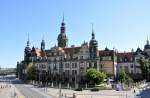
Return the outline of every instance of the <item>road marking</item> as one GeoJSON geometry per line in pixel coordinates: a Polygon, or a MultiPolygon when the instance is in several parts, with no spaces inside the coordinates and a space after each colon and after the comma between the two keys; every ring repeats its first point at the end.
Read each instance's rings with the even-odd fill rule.
{"type": "Polygon", "coordinates": [[[23,96],[20,96],[20,98],[23,98],[23,96]]]}

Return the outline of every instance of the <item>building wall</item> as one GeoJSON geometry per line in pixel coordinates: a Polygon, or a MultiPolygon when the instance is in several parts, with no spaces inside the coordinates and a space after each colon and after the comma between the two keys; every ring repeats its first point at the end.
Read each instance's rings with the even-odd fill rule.
{"type": "Polygon", "coordinates": [[[121,63],[118,63],[117,66],[117,73],[119,73],[124,70],[125,72],[133,74],[136,73],[134,69],[135,69],[134,62],[125,62],[121,63]]]}
{"type": "Polygon", "coordinates": [[[114,69],[115,71],[114,66],[114,62],[112,61],[102,61],[101,60],[99,69],[104,71],[108,74],[113,75],[115,75],[114,69]]]}

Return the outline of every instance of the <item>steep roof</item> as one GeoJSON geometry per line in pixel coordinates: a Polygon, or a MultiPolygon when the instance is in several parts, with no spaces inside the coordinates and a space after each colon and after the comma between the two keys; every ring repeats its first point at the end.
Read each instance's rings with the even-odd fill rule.
{"type": "Polygon", "coordinates": [[[45,57],[46,56],[46,52],[40,49],[36,48],[35,50],[36,56],[41,57],[45,57]]]}
{"type": "Polygon", "coordinates": [[[72,47],[70,48],[63,48],[63,49],[66,55],[67,54],[75,54],[79,52],[81,48],[82,47],[72,47]]]}
{"type": "Polygon", "coordinates": [[[133,54],[134,56],[133,52],[126,52],[122,53],[117,53],[118,61],[119,62],[125,62],[123,61],[130,62],[133,60],[133,54]],[[122,58],[122,61],[120,61],[119,57],[120,58],[122,58]],[[125,59],[126,59],[126,60],[125,61],[125,59]]]}
{"type": "Polygon", "coordinates": [[[113,56],[114,52],[114,50],[103,50],[99,51],[99,56],[113,56]]]}

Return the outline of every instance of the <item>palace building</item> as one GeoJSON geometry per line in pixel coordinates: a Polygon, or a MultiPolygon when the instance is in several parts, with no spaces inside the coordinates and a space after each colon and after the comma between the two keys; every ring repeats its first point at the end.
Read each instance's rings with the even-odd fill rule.
{"type": "Polygon", "coordinates": [[[76,46],[72,45],[70,48],[68,45],[68,38],[66,32],[66,25],[63,18],[60,29],[60,33],[57,38],[58,44],[54,46],[49,49],[45,49],[45,44],[46,46],[44,39],[42,39],[40,48],[30,47],[30,43],[28,39],[27,44],[24,50],[24,60],[20,62],[17,63],[18,77],[23,80],[25,74],[27,73],[27,67],[29,63],[33,63],[33,65],[36,69],[36,75],[37,80],[42,81],[43,80],[50,79],[51,81],[74,82],[79,82],[77,83],[84,82],[86,80],[84,76],[88,68],[94,68],[100,71],[102,71],[101,70],[106,72],[110,78],[114,78],[120,71],[120,70],[124,70],[129,73],[132,74],[139,74],[141,73],[140,66],[137,60],[144,56],[150,58],[150,47],[149,42],[147,39],[147,44],[145,46],[143,52],[139,47],[135,53],[134,51],[130,52],[118,53],[115,49],[111,49],[111,50],[106,47],[104,50],[98,50],[98,42],[95,37],[95,33],[92,27],[91,38],[92,39],[88,41],[90,42],[83,42],[80,46],[76,46]]]}

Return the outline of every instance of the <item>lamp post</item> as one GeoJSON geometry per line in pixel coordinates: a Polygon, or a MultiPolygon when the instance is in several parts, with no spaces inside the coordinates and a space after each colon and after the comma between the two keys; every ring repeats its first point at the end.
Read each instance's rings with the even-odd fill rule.
{"type": "Polygon", "coordinates": [[[45,91],[47,91],[47,79],[48,73],[47,75],[48,71],[46,69],[45,80],[45,91]]]}
{"type": "Polygon", "coordinates": [[[76,88],[76,73],[75,75],[75,90],[76,88]]]}
{"type": "Polygon", "coordinates": [[[39,69],[39,83],[40,85],[40,80],[41,72],[39,69]]]}
{"type": "Polygon", "coordinates": [[[51,76],[51,87],[54,87],[53,81],[54,79],[54,73],[52,73],[51,76]]]}
{"type": "Polygon", "coordinates": [[[77,74],[75,72],[75,89],[79,88],[78,87],[77,80],[77,74]]]}

